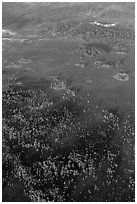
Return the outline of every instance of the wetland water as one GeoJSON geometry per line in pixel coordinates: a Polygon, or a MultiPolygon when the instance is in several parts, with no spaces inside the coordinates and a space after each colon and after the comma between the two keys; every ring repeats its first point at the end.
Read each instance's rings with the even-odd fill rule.
{"type": "MultiPolygon", "coordinates": [[[[104,69],[106,68],[98,69],[92,69],[93,66],[92,61],[84,68],[81,66],[75,66],[81,62],[80,56],[76,55],[74,51],[78,46],[80,42],[79,40],[63,39],[46,38],[40,40],[38,39],[34,40],[30,43],[23,45],[21,49],[16,46],[16,51],[14,48],[3,53],[3,59],[6,58],[13,59],[11,63],[15,62],[15,66],[21,67],[16,70],[15,74],[17,78],[23,73],[27,74],[26,66],[28,69],[28,75],[35,75],[40,78],[43,77],[47,78],[52,74],[57,74],[60,72],[65,78],[67,77],[72,80],[72,85],[82,87],[83,90],[87,91],[92,91],[95,96],[101,100],[102,98],[106,104],[112,104],[120,106],[122,108],[134,107],[134,51],[134,47],[130,46],[128,52],[126,56],[122,56],[111,52],[110,46],[102,44],[91,43],[87,46],[91,48],[103,49],[106,53],[102,56],[106,61],[115,62],[115,63],[121,59],[124,61],[123,68],[126,72],[127,69],[129,71],[128,75],[129,79],[126,81],[122,81],[116,80],[114,76],[121,70],[119,68],[111,69],[104,69]],[[22,57],[31,61],[31,63],[21,65],[17,63],[22,57]],[[86,80],[92,80],[92,84],[87,86],[86,80]]],[[[15,70],[13,64],[10,69],[10,72],[12,72],[12,66],[13,68],[13,73],[15,70]]]]}
{"type": "Polygon", "coordinates": [[[2,152],[2,198],[3,202],[86,202],[133,202],[135,198],[135,116],[134,110],[135,102],[135,68],[134,31],[125,28],[124,19],[126,19],[126,28],[134,20],[131,3],[98,3],[37,3],[8,3],[3,4],[3,10],[2,78],[3,83],[2,98],[2,152]],[[130,10],[129,21],[127,15],[130,10]]]}

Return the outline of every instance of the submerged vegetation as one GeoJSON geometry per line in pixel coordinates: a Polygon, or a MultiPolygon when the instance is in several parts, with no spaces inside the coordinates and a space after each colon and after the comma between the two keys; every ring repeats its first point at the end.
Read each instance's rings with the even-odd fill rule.
{"type": "Polygon", "coordinates": [[[129,76],[125,73],[118,73],[113,77],[116,79],[120,81],[128,81],[129,80],[129,76]]]}

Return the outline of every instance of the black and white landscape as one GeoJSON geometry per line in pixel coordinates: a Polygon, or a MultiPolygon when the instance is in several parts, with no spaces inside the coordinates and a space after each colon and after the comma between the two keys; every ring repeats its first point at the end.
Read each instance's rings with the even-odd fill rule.
{"type": "Polygon", "coordinates": [[[43,3],[3,2],[2,7],[2,84],[2,127],[3,131],[2,138],[3,149],[2,154],[2,186],[2,199],[6,202],[63,202],[135,202],[135,160],[134,156],[135,134],[135,35],[135,19],[134,3],[109,3],[93,2],[85,3],[77,2],[55,3],[51,2],[43,3]]]}

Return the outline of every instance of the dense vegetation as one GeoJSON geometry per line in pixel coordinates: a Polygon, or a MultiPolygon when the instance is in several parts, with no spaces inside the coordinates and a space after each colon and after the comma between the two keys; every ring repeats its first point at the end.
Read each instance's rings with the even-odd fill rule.
{"type": "MultiPolygon", "coordinates": [[[[101,105],[91,107],[88,103],[85,103],[78,93],[73,94],[69,88],[62,86],[59,87],[58,84],[62,84],[60,80],[55,78],[47,81],[41,80],[34,83],[30,82],[30,86],[18,85],[14,84],[8,89],[3,92],[3,186],[14,183],[16,179],[17,186],[23,185],[26,196],[32,201],[134,201],[134,121],[134,113],[132,112],[125,115],[121,113],[115,108],[108,110],[101,105]],[[41,84],[48,88],[43,91],[36,88],[41,84]]],[[[12,200],[14,193],[4,197],[5,201],[12,200]]]]}

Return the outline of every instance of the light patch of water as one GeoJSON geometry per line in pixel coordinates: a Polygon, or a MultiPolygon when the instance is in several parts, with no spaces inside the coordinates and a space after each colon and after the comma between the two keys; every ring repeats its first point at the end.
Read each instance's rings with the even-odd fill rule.
{"type": "Polygon", "coordinates": [[[4,67],[7,69],[12,68],[19,69],[23,66],[19,64],[15,64],[11,63],[11,64],[4,67]]]}
{"type": "Polygon", "coordinates": [[[27,39],[15,38],[2,38],[3,41],[18,41],[22,43],[31,43],[32,41],[27,39]]]}
{"type": "Polygon", "coordinates": [[[122,55],[126,55],[128,53],[124,52],[120,51],[122,52],[118,51],[117,50],[116,54],[120,55],[118,54],[122,55]]]}
{"type": "Polygon", "coordinates": [[[16,84],[20,86],[24,85],[23,84],[22,82],[18,81],[16,84]]]}
{"type": "Polygon", "coordinates": [[[75,66],[81,66],[81,64],[75,64],[75,66]]]}
{"type": "Polygon", "coordinates": [[[2,32],[6,34],[15,35],[18,33],[15,33],[10,30],[2,29],[2,32]]]}
{"type": "Polygon", "coordinates": [[[87,83],[93,83],[93,81],[91,80],[86,80],[87,83]]]}
{"type": "Polygon", "coordinates": [[[91,24],[93,24],[105,27],[112,27],[116,26],[116,25],[118,22],[110,24],[102,24],[98,22],[94,21],[96,22],[91,22],[91,24]]]}
{"type": "Polygon", "coordinates": [[[15,39],[11,38],[2,38],[3,41],[13,41],[15,39]]]}
{"type": "Polygon", "coordinates": [[[83,68],[84,68],[84,64],[75,64],[75,66],[79,66],[83,68]]]}

